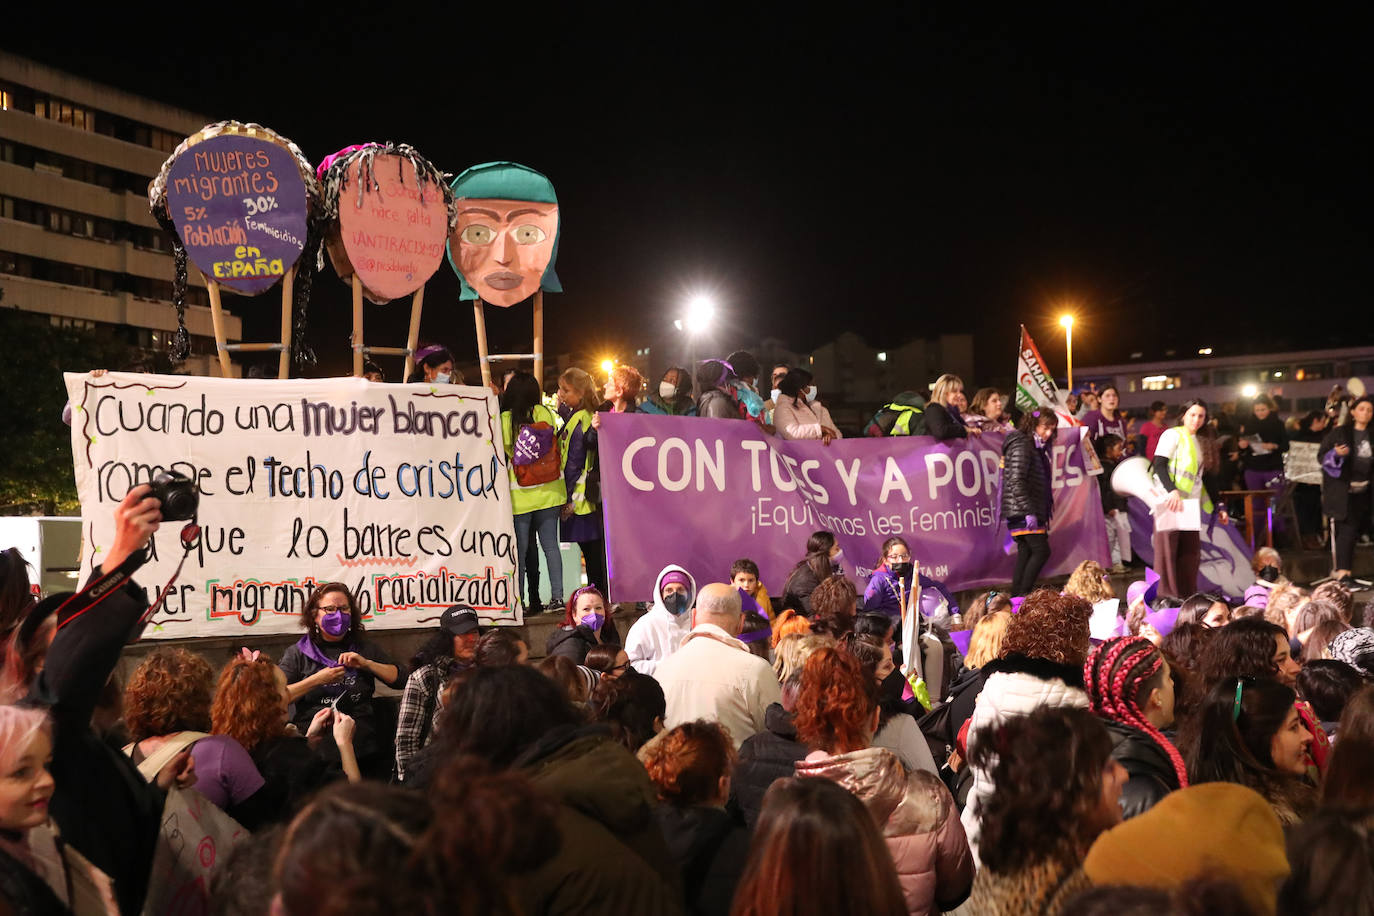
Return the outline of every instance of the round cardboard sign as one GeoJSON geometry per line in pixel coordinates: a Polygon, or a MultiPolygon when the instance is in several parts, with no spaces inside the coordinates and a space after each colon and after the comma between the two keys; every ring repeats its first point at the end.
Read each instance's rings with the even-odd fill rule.
{"type": "Polygon", "coordinates": [[[294,153],[284,145],[260,135],[221,133],[187,145],[170,165],[166,181],[167,209],[191,261],[210,279],[243,295],[258,295],[275,285],[302,255],[307,233],[308,192],[294,153]]]}
{"type": "Polygon", "coordinates": [[[414,162],[408,157],[391,153],[379,153],[369,161],[370,182],[360,173],[364,166],[364,157],[353,157],[338,194],[338,236],[347,260],[341,264],[337,245],[332,237],[328,249],[337,273],[345,279],[356,273],[372,302],[385,302],[411,294],[422,287],[437,270],[443,258],[448,231],[448,207],[442,186],[419,182],[414,162]]]}

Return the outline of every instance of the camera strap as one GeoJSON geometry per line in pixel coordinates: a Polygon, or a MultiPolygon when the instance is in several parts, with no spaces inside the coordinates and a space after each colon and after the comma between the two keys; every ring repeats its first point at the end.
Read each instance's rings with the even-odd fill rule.
{"type": "Polygon", "coordinates": [[[180,574],[185,562],[195,545],[195,540],[200,532],[200,528],[194,518],[182,528],[179,536],[183,549],[183,554],[170,578],[160,592],[157,598],[140,617],[136,628],[139,632],[149,621],[156,612],[165,604],[166,598],[180,574]]]}

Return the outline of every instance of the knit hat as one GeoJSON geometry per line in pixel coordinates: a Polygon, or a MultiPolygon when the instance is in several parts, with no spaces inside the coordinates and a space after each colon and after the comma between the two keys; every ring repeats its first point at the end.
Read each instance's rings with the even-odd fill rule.
{"type": "Polygon", "coordinates": [[[670,584],[680,584],[690,592],[692,587],[690,577],[684,572],[675,570],[667,573],[663,576],[660,582],[660,592],[670,584]]]}
{"type": "Polygon", "coordinates": [[[1270,804],[1252,789],[1232,783],[1212,782],[1171,792],[1149,810],[1101,834],[1084,860],[1084,871],[1094,884],[1121,884],[1173,889],[1192,879],[1202,877],[1229,879],[1257,912],[1274,914],[1279,883],[1290,873],[1282,827],[1270,804]]]}
{"type": "Polygon", "coordinates": [[[1374,631],[1369,628],[1361,627],[1347,630],[1339,634],[1329,643],[1328,650],[1333,659],[1344,662],[1355,668],[1365,677],[1374,677],[1374,631]]]}
{"type": "Polygon", "coordinates": [[[1015,654],[1076,667],[1082,666],[1090,647],[1089,622],[1093,608],[1085,599],[1057,593],[1049,589],[1039,589],[1026,598],[1018,613],[1014,614],[1008,624],[999,655],[1003,658],[1015,654]]]}

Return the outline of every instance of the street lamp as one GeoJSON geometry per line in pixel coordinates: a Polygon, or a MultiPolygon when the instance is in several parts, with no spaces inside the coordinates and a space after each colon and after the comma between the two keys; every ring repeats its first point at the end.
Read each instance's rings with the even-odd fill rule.
{"type": "Polygon", "coordinates": [[[1072,330],[1074,319],[1071,314],[1065,314],[1059,318],[1060,325],[1065,329],[1066,337],[1067,386],[1071,394],[1073,390],[1072,375],[1072,330]]]}
{"type": "Polygon", "coordinates": [[[698,292],[687,299],[685,316],[674,324],[689,335],[689,361],[691,377],[695,380],[696,370],[696,350],[698,337],[708,331],[714,317],[715,303],[712,297],[698,292]]]}

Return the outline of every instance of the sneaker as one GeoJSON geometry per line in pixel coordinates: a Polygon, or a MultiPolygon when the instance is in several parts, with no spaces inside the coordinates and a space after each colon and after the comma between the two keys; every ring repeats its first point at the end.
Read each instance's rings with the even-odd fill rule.
{"type": "Polygon", "coordinates": [[[1110,572],[1115,575],[1122,575],[1127,572],[1126,568],[1122,563],[1118,562],[1111,567],[1110,572]]]}

